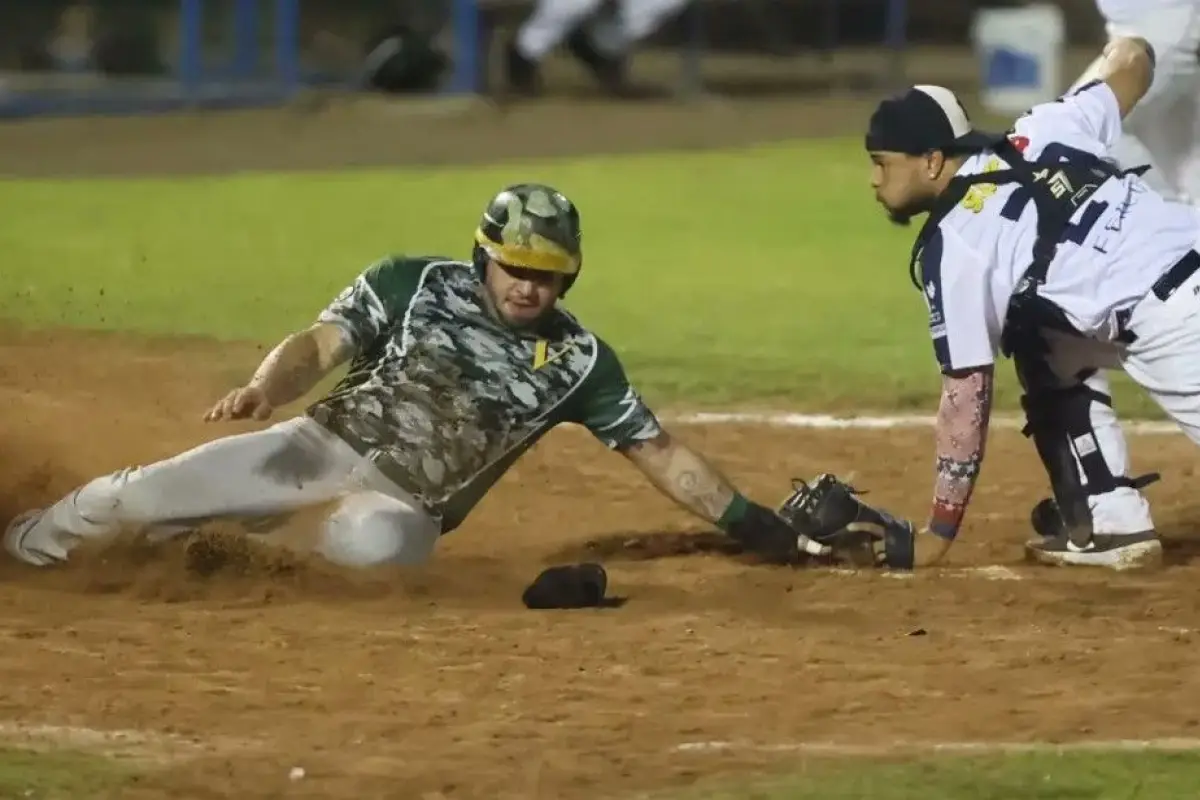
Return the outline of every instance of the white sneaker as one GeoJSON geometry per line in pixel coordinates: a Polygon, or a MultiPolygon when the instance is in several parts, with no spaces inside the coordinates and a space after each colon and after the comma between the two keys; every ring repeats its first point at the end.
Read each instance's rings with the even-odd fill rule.
{"type": "Polygon", "coordinates": [[[1142,533],[1125,535],[1095,534],[1085,545],[1079,545],[1071,541],[1066,533],[1052,537],[1046,537],[1026,543],[1026,554],[1029,559],[1039,563],[1055,566],[1087,566],[1102,567],[1120,571],[1161,567],[1163,563],[1163,545],[1153,530],[1142,533]]]}
{"type": "Polygon", "coordinates": [[[3,547],[11,555],[18,560],[34,566],[46,566],[65,561],[67,557],[66,550],[53,543],[50,549],[39,549],[28,547],[26,541],[30,532],[43,519],[44,509],[35,509],[18,515],[8,525],[3,536],[3,547]]]}

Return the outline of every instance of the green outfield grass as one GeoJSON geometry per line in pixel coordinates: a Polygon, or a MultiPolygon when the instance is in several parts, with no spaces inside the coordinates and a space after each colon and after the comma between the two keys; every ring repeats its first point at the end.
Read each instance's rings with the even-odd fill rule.
{"type": "MultiPolygon", "coordinates": [[[[934,757],[911,759],[820,758],[807,760],[801,769],[751,782],[707,781],[689,790],[643,795],[638,800],[1018,800],[1185,800],[1195,797],[1200,783],[1200,754],[1185,752],[1126,752],[1048,753],[970,757],[934,757]]],[[[58,800],[119,797],[155,768],[77,752],[39,753],[0,748],[0,797],[58,800]]]]}
{"type": "Polygon", "coordinates": [[[1046,753],[980,757],[947,757],[897,761],[853,760],[850,768],[840,759],[810,760],[803,770],[789,776],[766,779],[758,785],[712,786],[669,796],[671,800],[893,800],[1184,800],[1196,797],[1200,783],[1200,755],[1193,753],[1145,752],[1075,753],[1065,754],[1046,753]]]}
{"type": "Polygon", "coordinates": [[[0,798],[26,798],[30,800],[81,800],[86,797],[95,800],[118,796],[120,788],[129,786],[136,781],[139,771],[134,765],[104,756],[70,751],[52,752],[38,752],[0,747],[0,798]]]}
{"type": "MultiPolygon", "coordinates": [[[[857,141],[831,139],[724,152],[564,160],[456,170],[405,170],[184,179],[17,181],[1,185],[0,246],[6,255],[0,315],[29,323],[113,328],[271,341],[306,321],[365,265],[386,252],[467,256],[474,224],[488,196],[507,181],[540,180],[557,185],[578,201],[584,217],[586,270],[568,304],[616,347],[647,396],[656,402],[699,407],[737,403],[820,411],[836,408],[930,410],[939,384],[926,331],[923,300],[906,275],[913,230],[896,229],[884,220],[868,186],[868,166],[857,141]]],[[[1122,390],[1122,408],[1141,417],[1153,408],[1141,397],[1122,390]]],[[[1015,408],[1014,384],[1004,366],[1000,394],[1002,407],[1015,408]]]]}

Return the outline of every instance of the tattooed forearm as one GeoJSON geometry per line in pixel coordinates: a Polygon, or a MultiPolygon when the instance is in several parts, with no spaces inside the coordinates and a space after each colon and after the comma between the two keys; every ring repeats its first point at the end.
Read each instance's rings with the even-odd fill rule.
{"type": "Polygon", "coordinates": [[[647,476],[657,488],[685,509],[712,523],[717,522],[733,500],[736,491],[728,480],[699,455],[664,432],[658,438],[636,444],[625,453],[647,476]]]}
{"type": "Polygon", "coordinates": [[[273,405],[285,405],[305,395],[327,374],[348,356],[350,348],[334,326],[313,326],[314,327],[288,336],[265,357],[251,380],[251,384],[262,388],[273,405]]]}
{"type": "Polygon", "coordinates": [[[930,528],[933,533],[948,539],[956,537],[979,474],[984,454],[993,393],[993,369],[988,367],[961,373],[948,374],[944,377],[943,392],[938,414],[936,432],[936,477],[930,528]]]}

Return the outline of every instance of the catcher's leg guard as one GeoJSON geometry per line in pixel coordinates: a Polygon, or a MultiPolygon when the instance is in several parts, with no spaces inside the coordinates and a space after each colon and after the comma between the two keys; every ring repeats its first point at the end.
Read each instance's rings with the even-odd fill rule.
{"type": "MultiPolygon", "coordinates": [[[[1078,462],[1089,504],[1095,533],[1125,535],[1153,530],[1154,526],[1148,502],[1139,490],[1159,479],[1158,473],[1129,478],[1130,469],[1128,448],[1108,392],[1108,380],[1102,372],[1086,376],[1084,383],[1091,395],[1087,421],[1091,428],[1091,439],[1083,439],[1095,445],[1095,452],[1078,462]]],[[[1035,531],[1042,536],[1057,536],[1063,532],[1063,523],[1054,499],[1046,498],[1036,505],[1031,514],[1031,521],[1035,531]]]]}
{"type": "Polygon", "coordinates": [[[1091,533],[1130,534],[1152,528],[1148,504],[1136,488],[1154,481],[1157,476],[1129,479],[1129,451],[1111,403],[1107,378],[1099,368],[1120,368],[1120,360],[1110,347],[1051,329],[1042,329],[1019,338],[1013,354],[1014,366],[1026,395],[1021,399],[1028,419],[1024,434],[1032,438],[1049,476],[1054,499],[1039,504],[1032,515],[1036,530],[1046,536],[1061,536],[1067,528],[1076,528],[1079,541],[1086,541],[1091,533]]]}
{"type": "Polygon", "coordinates": [[[1028,419],[1024,434],[1032,438],[1049,475],[1054,498],[1040,501],[1031,514],[1031,524],[1040,535],[1050,537],[1065,535],[1076,546],[1086,546],[1094,533],[1136,534],[1139,530],[1108,530],[1123,523],[1144,530],[1151,528],[1144,500],[1136,495],[1136,491],[1161,477],[1155,473],[1134,478],[1114,474],[1094,421],[1094,410],[1104,409],[1095,415],[1104,420],[1109,439],[1116,433],[1115,444],[1110,441],[1108,450],[1119,449],[1118,460],[1124,461],[1123,442],[1120,438],[1109,396],[1083,383],[1062,389],[1043,389],[1025,395],[1021,400],[1028,419]],[[1134,522],[1112,519],[1112,513],[1103,507],[1093,509],[1100,497],[1109,498],[1111,505],[1137,506],[1130,515],[1139,519],[1134,522]],[[1096,522],[1099,515],[1105,515],[1099,529],[1096,522]],[[1119,496],[1122,491],[1133,493],[1133,497],[1119,496]],[[1144,517],[1146,525],[1138,524],[1144,517]]]}
{"type": "Polygon", "coordinates": [[[1021,433],[1032,439],[1040,459],[1047,470],[1054,502],[1059,513],[1061,526],[1072,542],[1087,543],[1093,533],[1092,518],[1076,458],[1080,446],[1086,456],[1096,452],[1089,442],[1090,426],[1084,431],[1079,423],[1081,418],[1086,420],[1091,398],[1073,387],[1069,389],[1044,389],[1028,391],[1021,398],[1027,424],[1021,433]],[[1076,443],[1076,436],[1083,437],[1076,443]]]}

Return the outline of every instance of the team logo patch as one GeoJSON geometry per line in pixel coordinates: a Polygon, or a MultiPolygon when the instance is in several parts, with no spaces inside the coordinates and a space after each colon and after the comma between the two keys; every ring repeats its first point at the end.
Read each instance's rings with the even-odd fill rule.
{"type": "Polygon", "coordinates": [[[538,370],[545,366],[558,360],[574,349],[572,344],[566,344],[556,351],[551,352],[548,339],[538,339],[534,346],[533,361],[533,366],[534,370],[538,370]]]}

